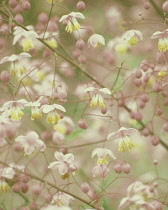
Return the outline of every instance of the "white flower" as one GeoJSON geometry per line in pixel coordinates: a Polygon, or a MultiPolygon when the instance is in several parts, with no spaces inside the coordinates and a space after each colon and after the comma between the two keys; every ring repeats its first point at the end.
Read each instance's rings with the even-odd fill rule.
{"type": "Polygon", "coordinates": [[[71,12],[71,13],[67,15],[63,15],[60,19],[59,22],[67,21],[67,25],[65,30],[70,33],[75,30],[79,30],[80,29],[80,25],[77,21],[76,18],[85,19],[84,15],[82,13],[78,12],[71,12]]]}
{"type": "Polygon", "coordinates": [[[105,178],[109,172],[108,166],[105,164],[99,164],[95,166],[92,171],[93,177],[99,176],[100,177],[103,179],[105,179],[105,178]]]}
{"type": "Polygon", "coordinates": [[[36,40],[34,39],[39,38],[38,34],[33,30],[32,29],[32,27],[30,26],[27,27],[28,30],[29,28],[32,30],[29,30],[27,31],[20,27],[17,26],[13,29],[15,30],[13,34],[14,34],[14,38],[13,43],[14,46],[17,42],[21,42],[21,44],[23,48],[24,51],[29,51],[29,50],[34,48],[33,40],[36,40]]]}
{"type": "Polygon", "coordinates": [[[84,92],[93,92],[94,94],[94,95],[91,100],[90,107],[93,108],[97,108],[98,104],[101,108],[105,108],[105,105],[104,100],[102,96],[102,93],[108,95],[112,94],[111,93],[111,91],[107,88],[103,88],[99,89],[94,87],[89,87],[85,89],[84,92]]]}
{"type": "Polygon", "coordinates": [[[10,70],[10,74],[13,76],[18,75],[16,76],[21,76],[21,75],[26,73],[27,70],[26,69],[21,63],[21,60],[24,58],[30,57],[32,56],[28,53],[22,53],[18,55],[12,54],[14,55],[4,57],[0,62],[0,64],[7,62],[12,62],[10,70]]]}
{"type": "Polygon", "coordinates": [[[26,136],[18,136],[15,140],[15,141],[20,143],[23,147],[24,148],[25,156],[28,155],[32,154],[35,148],[39,148],[41,152],[45,152],[43,151],[47,148],[46,147],[43,141],[39,139],[39,137],[37,133],[33,131],[29,132],[26,136]]]}
{"type": "Polygon", "coordinates": [[[143,39],[142,34],[139,30],[130,30],[125,32],[124,32],[122,36],[123,39],[126,40],[127,44],[129,44],[131,46],[136,46],[137,42],[143,39]]]}
{"type": "Polygon", "coordinates": [[[42,113],[39,107],[41,105],[39,101],[40,100],[34,102],[30,102],[25,105],[26,106],[30,106],[31,108],[31,120],[37,119],[41,119],[42,117],[42,113]]]}
{"type": "Polygon", "coordinates": [[[71,200],[73,200],[75,199],[71,196],[63,192],[59,192],[54,195],[53,196],[51,203],[52,204],[56,204],[56,206],[69,206],[71,200]]]}
{"type": "Polygon", "coordinates": [[[94,149],[92,153],[92,157],[94,157],[96,154],[98,157],[97,165],[98,164],[108,164],[108,156],[110,156],[114,159],[116,159],[116,158],[112,152],[112,151],[105,148],[98,148],[94,149]]]}
{"type": "Polygon", "coordinates": [[[158,50],[161,52],[164,52],[168,50],[168,29],[166,29],[166,30],[161,32],[159,31],[155,32],[152,36],[151,39],[159,38],[158,46],[158,50]]]}
{"type": "Polygon", "coordinates": [[[88,43],[89,47],[95,47],[93,48],[98,47],[102,45],[105,45],[105,40],[103,36],[98,34],[94,34],[91,36],[90,37],[88,40],[88,43]]]}
{"type": "Polygon", "coordinates": [[[0,170],[0,178],[2,178],[13,179],[13,178],[15,174],[15,172],[12,167],[1,167],[0,170]]]}
{"type": "Polygon", "coordinates": [[[118,148],[119,151],[124,151],[124,152],[128,150],[128,151],[132,149],[133,147],[134,149],[134,145],[132,141],[128,136],[130,135],[139,132],[136,129],[132,128],[127,129],[127,128],[122,127],[116,132],[114,132],[108,135],[107,140],[112,139],[117,139],[119,138],[120,140],[118,148]]]}
{"type": "Polygon", "coordinates": [[[47,122],[52,124],[56,124],[60,118],[57,112],[57,110],[59,110],[63,112],[66,112],[65,108],[63,106],[56,104],[52,104],[54,105],[43,105],[41,108],[42,112],[44,113],[48,113],[47,118],[47,122]]]}

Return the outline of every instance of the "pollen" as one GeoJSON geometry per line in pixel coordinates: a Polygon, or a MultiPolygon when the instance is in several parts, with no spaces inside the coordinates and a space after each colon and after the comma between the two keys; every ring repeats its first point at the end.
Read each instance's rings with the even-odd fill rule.
{"type": "Polygon", "coordinates": [[[138,38],[134,36],[134,38],[133,36],[130,40],[129,39],[127,43],[132,46],[136,46],[137,42],[138,42],[138,38]]]}
{"type": "Polygon", "coordinates": [[[47,116],[47,122],[52,124],[56,124],[60,119],[60,118],[56,111],[55,110],[50,112],[49,112],[47,116]]]}
{"type": "Polygon", "coordinates": [[[164,38],[160,38],[158,44],[158,49],[160,52],[164,52],[168,50],[168,38],[166,37],[164,38]]]}
{"type": "Polygon", "coordinates": [[[118,147],[118,151],[123,152],[129,151],[133,148],[135,147],[135,146],[132,141],[132,140],[127,137],[127,139],[125,138],[121,140],[118,147]]]}
{"type": "Polygon", "coordinates": [[[24,114],[19,107],[15,106],[13,106],[9,111],[9,113],[12,119],[15,120],[20,120],[21,118],[24,114]]]}
{"type": "Polygon", "coordinates": [[[29,38],[24,38],[21,43],[22,47],[23,47],[23,51],[26,52],[30,51],[29,50],[34,48],[34,46],[32,40],[29,38]]]}

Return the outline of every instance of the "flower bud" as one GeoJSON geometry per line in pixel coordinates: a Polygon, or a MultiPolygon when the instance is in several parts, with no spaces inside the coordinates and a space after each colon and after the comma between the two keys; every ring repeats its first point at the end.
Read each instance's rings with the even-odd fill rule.
{"type": "Polygon", "coordinates": [[[106,114],[107,112],[107,108],[105,107],[106,108],[102,108],[101,111],[102,114],[106,114]]]}
{"type": "Polygon", "coordinates": [[[46,203],[49,203],[47,204],[51,203],[52,199],[52,195],[48,193],[45,195],[45,199],[46,203]]]}
{"type": "Polygon", "coordinates": [[[157,116],[158,115],[162,115],[163,112],[161,108],[157,108],[156,111],[157,116]]]}
{"type": "Polygon", "coordinates": [[[147,10],[151,9],[150,8],[150,4],[147,0],[144,4],[144,8],[147,10]]]}
{"type": "Polygon", "coordinates": [[[4,82],[9,82],[10,80],[10,74],[5,70],[3,70],[0,74],[0,80],[4,82]]]}
{"type": "Polygon", "coordinates": [[[135,113],[132,111],[131,110],[129,114],[130,118],[135,119],[135,113]]]}
{"type": "Polygon", "coordinates": [[[135,114],[135,118],[137,121],[141,121],[142,119],[142,113],[140,112],[136,112],[135,114]]]}
{"type": "Polygon", "coordinates": [[[144,103],[148,102],[149,100],[149,96],[145,93],[141,95],[140,98],[144,103]]]}
{"type": "Polygon", "coordinates": [[[135,74],[136,79],[137,78],[141,78],[142,77],[142,73],[138,68],[135,74]]]}
{"type": "Polygon", "coordinates": [[[146,73],[143,79],[143,80],[146,84],[149,80],[149,77],[151,77],[147,74],[146,73]]]}
{"type": "Polygon", "coordinates": [[[168,12],[168,1],[165,1],[162,6],[162,10],[166,13],[168,12]]]}
{"type": "Polygon", "coordinates": [[[142,83],[142,80],[137,78],[134,80],[134,84],[138,87],[140,87],[142,83]]]}
{"type": "Polygon", "coordinates": [[[166,98],[163,103],[164,106],[168,106],[168,98],[166,98]]]}
{"type": "Polygon", "coordinates": [[[80,187],[81,187],[82,192],[86,193],[86,194],[90,191],[90,187],[87,182],[83,182],[80,187]]]}
{"type": "Polygon", "coordinates": [[[38,19],[39,23],[44,24],[46,24],[48,20],[48,15],[45,13],[43,12],[39,14],[38,19]]]}
{"type": "Polygon", "coordinates": [[[24,174],[20,174],[19,178],[20,180],[21,181],[25,183],[28,183],[30,179],[30,177],[28,175],[24,174]]]}
{"type": "Polygon", "coordinates": [[[16,183],[12,186],[12,190],[17,193],[21,191],[21,183],[16,183]]]}
{"type": "Polygon", "coordinates": [[[31,202],[29,205],[30,210],[38,210],[38,206],[36,202],[31,202]]]}
{"type": "Polygon", "coordinates": [[[160,142],[158,137],[154,135],[151,137],[151,142],[153,146],[157,146],[159,143],[160,142]]]}
{"type": "Polygon", "coordinates": [[[129,164],[128,163],[124,163],[122,167],[122,171],[127,174],[129,174],[131,170],[131,168],[129,164]]]}
{"type": "Polygon", "coordinates": [[[76,49],[72,52],[72,56],[75,58],[78,58],[79,57],[81,53],[80,50],[76,49]]]}
{"type": "Polygon", "coordinates": [[[86,43],[82,40],[84,39],[79,39],[76,43],[76,48],[80,50],[82,50],[84,48],[85,44],[86,43]]]}
{"type": "Polygon", "coordinates": [[[167,91],[162,91],[162,95],[163,97],[167,97],[168,95],[167,91]]]}
{"type": "Polygon", "coordinates": [[[25,183],[21,183],[21,189],[23,193],[26,193],[27,192],[29,188],[27,184],[25,183]]]}
{"type": "Polygon", "coordinates": [[[23,24],[23,20],[24,22],[23,17],[21,14],[16,14],[15,19],[14,17],[15,21],[16,21],[22,24],[23,24]]]}
{"type": "Polygon", "coordinates": [[[122,165],[119,163],[115,163],[114,166],[114,171],[119,174],[122,172],[122,165]]]}
{"type": "Polygon", "coordinates": [[[153,164],[156,165],[158,164],[158,160],[153,160],[153,164]]]}
{"type": "Polygon", "coordinates": [[[84,64],[85,64],[87,60],[85,56],[81,54],[78,58],[78,62],[84,64]]]}
{"type": "Polygon", "coordinates": [[[24,10],[26,11],[30,10],[31,6],[29,2],[27,1],[23,1],[21,5],[24,10]]]}
{"type": "Polygon", "coordinates": [[[163,126],[163,130],[168,132],[168,123],[165,123],[163,126]]]}
{"type": "Polygon", "coordinates": [[[145,107],[145,103],[142,101],[140,101],[139,104],[139,108],[141,109],[145,107]]]}
{"type": "Polygon", "coordinates": [[[168,61],[167,60],[166,56],[164,52],[157,52],[156,57],[156,62],[159,64],[164,64],[168,61]]]}
{"type": "Polygon", "coordinates": [[[142,135],[146,137],[150,134],[149,130],[146,128],[145,127],[142,131],[142,135]]]}
{"type": "Polygon", "coordinates": [[[85,10],[86,5],[85,4],[83,1],[79,1],[77,4],[77,9],[78,11],[82,11],[85,10]]]}
{"type": "Polygon", "coordinates": [[[11,8],[15,8],[18,4],[16,0],[9,0],[9,2],[8,3],[11,8]]]}
{"type": "Polygon", "coordinates": [[[31,189],[33,194],[36,196],[38,196],[41,192],[42,190],[40,185],[38,184],[34,184],[31,189]]]}
{"type": "Polygon", "coordinates": [[[87,127],[87,123],[85,119],[80,119],[78,122],[78,126],[82,129],[87,129],[88,125],[87,127]]]}

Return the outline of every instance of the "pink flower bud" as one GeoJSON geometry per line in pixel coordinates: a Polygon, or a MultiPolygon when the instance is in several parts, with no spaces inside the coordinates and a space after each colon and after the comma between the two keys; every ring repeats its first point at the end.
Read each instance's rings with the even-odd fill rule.
{"type": "Polygon", "coordinates": [[[158,115],[162,115],[163,112],[161,108],[157,108],[156,111],[157,116],[158,115]]]}
{"type": "Polygon", "coordinates": [[[106,114],[107,112],[107,108],[105,107],[106,108],[102,108],[101,111],[102,114],[106,114]]]}
{"type": "Polygon", "coordinates": [[[26,183],[21,183],[21,189],[23,193],[26,193],[28,191],[29,187],[26,183]]]}
{"type": "Polygon", "coordinates": [[[124,163],[122,167],[122,171],[127,174],[129,174],[131,170],[131,168],[129,164],[128,163],[124,163]]]}
{"type": "Polygon", "coordinates": [[[166,98],[163,103],[164,106],[168,106],[168,98],[166,98]]]}
{"type": "Polygon", "coordinates": [[[15,142],[13,145],[13,149],[17,152],[19,152],[23,150],[23,146],[18,142],[15,142]]]}
{"type": "Polygon", "coordinates": [[[21,190],[21,183],[16,183],[12,186],[12,190],[15,192],[20,192],[21,190]]]}
{"type": "Polygon", "coordinates": [[[140,67],[144,72],[148,71],[149,67],[148,65],[150,64],[147,65],[142,63],[141,65],[140,63],[140,67]]]}
{"type": "Polygon", "coordinates": [[[166,13],[168,12],[168,1],[165,1],[162,6],[162,10],[166,13]]]}
{"type": "Polygon", "coordinates": [[[153,164],[156,165],[158,164],[158,160],[153,160],[153,164]]]}
{"type": "Polygon", "coordinates": [[[122,172],[122,165],[119,163],[115,163],[114,166],[114,171],[119,174],[122,172]]]}
{"type": "Polygon", "coordinates": [[[29,204],[29,208],[32,210],[38,210],[38,206],[36,202],[33,202],[29,204]]]}
{"type": "Polygon", "coordinates": [[[9,0],[9,2],[8,3],[11,8],[15,8],[18,4],[16,0],[9,0]]]}
{"type": "Polygon", "coordinates": [[[128,24],[125,20],[123,21],[122,22],[122,26],[124,27],[128,25],[128,24]]]}
{"type": "Polygon", "coordinates": [[[39,184],[36,184],[32,185],[32,189],[31,187],[32,193],[36,196],[38,196],[41,192],[42,190],[40,185],[39,184]]]}
{"type": "Polygon", "coordinates": [[[86,194],[91,190],[90,187],[87,182],[83,182],[80,187],[81,187],[82,192],[86,193],[86,194]]]}
{"type": "Polygon", "coordinates": [[[90,198],[93,200],[95,200],[99,198],[97,192],[93,191],[95,192],[90,193],[90,198]]]}
{"type": "Polygon", "coordinates": [[[147,74],[146,74],[143,79],[143,80],[146,84],[149,80],[150,76],[147,74]]]}
{"type": "Polygon", "coordinates": [[[51,203],[52,199],[52,195],[48,193],[45,195],[45,200],[48,204],[51,203]]]}
{"type": "Polygon", "coordinates": [[[87,60],[85,56],[81,54],[78,58],[78,62],[84,64],[85,64],[87,60]]]}
{"type": "Polygon", "coordinates": [[[167,60],[166,56],[164,52],[157,52],[156,57],[156,62],[159,64],[165,64],[167,60]]]}
{"type": "Polygon", "coordinates": [[[150,5],[148,1],[147,0],[144,4],[144,8],[147,10],[151,9],[150,8],[150,5]]]}
{"type": "Polygon", "coordinates": [[[88,125],[87,127],[87,123],[85,119],[80,119],[78,122],[78,126],[82,129],[87,129],[88,125]]]}
{"type": "Polygon", "coordinates": [[[164,98],[168,96],[168,95],[167,91],[162,91],[162,95],[164,98]]]}
{"type": "Polygon", "coordinates": [[[153,146],[157,146],[160,142],[158,137],[154,135],[151,137],[151,142],[153,146]]]}
{"type": "Polygon", "coordinates": [[[76,49],[72,52],[72,56],[75,58],[78,58],[79,57],[81,53],[80,50],[76,49]]]}
{"type": "Polygon", "coordinates": [[[24,22],[23,17],[21,14],[16,14],[16,15],[14,19],[18,22],[22,24],[23,24],[23,20],[24,22]]]}
{"type": "Polygon", "coordinates": [[[163,90],[163,88],[160,84],[156,83],[152,86],[152,90],[157,93],[163,90]]]}
{"type": "Polygon", "coordinates": [[[145,101],[145,103],[149,101],[149,96],[145,93],[141,95],[140,98],[144,103],[145,101]]]}
{"type": "Polygon", "coordinates": [[[132,111],[131,110],[129,114],[130,118],[134,119],[135,117],[135,113],[132,111]]]}
{"type": "Polygon", "coordinates": [[[135,115],[135,119],[138,121],[142,121],[142,113],[140,112],[136,112],[135,115]]]}
{"type": "Polygon", "coordinates": [[[23,1],[21,5],[24,10],[26,11],[30,10],[31,6],[29,2],[27,1],[23,1]]]}
{"type": "Polygon", "coordinates": [[[142,77],[142,73],[138,68],[135,74],[136,79],[137,78],[141,78],[142,77]]]}
{"type": "Polygon", "coordinates": [[[84,43],[83,39],[79,39],[76,43],[76,48],[79,48],[77,49],[82,50],[85,46],[85,41],[84,43]]]}
{"type": "Polygon", "coordinates": [[[142,135],[146,137],[150,134],[149,130],[146,128],[145,127],[142,131],[142,135]]]}
{"type": "Polygon", "coordinates": [[[142,80],[137,78],[134,80],[134,84],[138,87],[140,87],[142,84],[142,80]]]}
{"type": "Polygon", "coordinates": [[[85,4],[83,1],[79,1],[77,4],[77,9],[78,11],[82,11],[85,10],[86,5],[85,4]]]}
{"type": "Polygon", "coordinates": [[[124,98],[122,98],[118,101],[118,105],[121,107],[125,105],[125,101],[124,98]]]}
{"type": "Polygon", "coordinates": [[[43,12],[39,14],[38,19],[39,23],[44,24],[46,24],[48,20],[48,15],[45,13],[43,12]]]}
{"type": "Polygon", "coordinates": [[[163,130],[166,131],[168,131],[168,123],[165,123],[163,126],[163,130]]]}
{"type": "Polygon", "coordinates": [[[28,175],[24,174],[20,174],[19,178],[21,182],[22,181],[24,183],[28,183],[30,181],[30,177],[28,175]]]}
{"type": "Polygon", "coordinates": [[[13,11],[15,14],[20,13],[23,11],[23,10],[20,4],[18,4],[14,9],[13,11]]]}
{"type": "Polygon", "coordinates": [[[4,82],[9,82],[10,80],[10,74],[5,70],[3,70],[0,74],[0,80],[4,82]]]}
{"type": "Polygon", "coordinates": [[[145,102],[141,101],[139,101],[139,108],[141,109],[145,107],[145,102]]]}

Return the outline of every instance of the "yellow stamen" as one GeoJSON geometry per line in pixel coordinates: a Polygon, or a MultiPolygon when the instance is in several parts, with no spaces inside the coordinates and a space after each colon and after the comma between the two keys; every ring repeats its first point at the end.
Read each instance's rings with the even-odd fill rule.
{"type": "Polygon", "coordinates": [[[19,107],[15,106],[13,106],[9,111],[9,113],[12,119],[15,120],[20,120],[21,118],[24,114],[19,107]]]}
{"type": "Polygon", "coordinates": [[[47,122],[52,124],[56,124],[60,119],[60,117],[57,113],[56,111],[52,111],[48,113],[47,118],[47,122]]]}
{"type": "Polygon", "coordinates": [[[97,164],[108,164],[108,156],[103,157],[105,158],[98,158],[97,164]]]}
{"type": "Polygon", "coordinates": [[[136,46],[137,42],[138,42],[138,38],[136,37],[132,37],[131,39],[127,41],[128,44],[132,46],[136,46]]]}
{"type": "Polygon", "coordinates": [[[35,48],[34,47],[32,40],[29,38],[24,38],[21,43],[22,47],[23,47],[23,51],[27,52],[28,51],[31,49],[35,48]]]}
{"type": "Polygon", "coordinates": [[[69,178],[71,176],[69,175],[71,174],[67,173],[63,175],[61,175],[61,179],[65,180],[69,178]]]}

